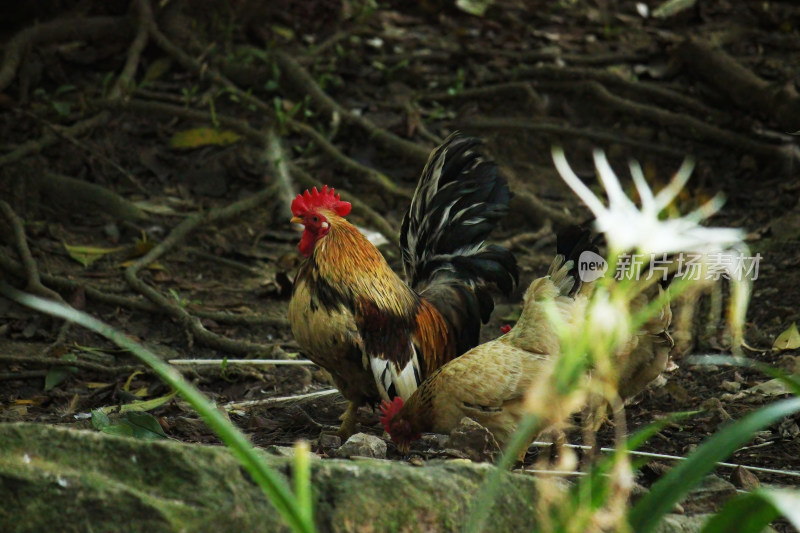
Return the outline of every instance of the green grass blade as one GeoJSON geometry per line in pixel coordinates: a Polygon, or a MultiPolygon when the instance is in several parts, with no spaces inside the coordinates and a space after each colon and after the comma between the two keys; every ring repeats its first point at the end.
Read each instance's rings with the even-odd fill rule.
{"type": "Polygon", "coordinates": [[[751,493],[740,495],[727,502],[723,509],[711,518],[704,526],[700,533],[727,533],[733,531],[740,533],[759,533],[776,518],[781,515],[785,516],[796,529],[800,529],[800,491],[792,490],[758,489],[751,493]]]}
{"type": "Polygon", "coordinates": [[[654,484],[649,493],[641,499],[629,514],[630,525],[635,533],[647,533],[653,530],[665,514],[715,467],[715,463],[725,459],[738,448],[750,440],[756,432],[782,418],[800,410],[800,398],[792,398],[774,403],[747,415],[738,421],[727,425],[708,439],[687,458],[654,484]]]}
{"type": "Polygon", "coordinates": [[[297,500],[298,506],[305,519],[310,522],[313,520],[313,511],[312,488],[310,482],[311,475],[310,468],[310,446],[308,442],[304,440],[300,440],[295,443],[293,458],[293,478],[295,493],[297,500]]]}
{"type": "Polygon", "coordinates": [[[57,302],[43,299],[17,290],[0,281],[0,293],[13,300],[32,309],[76,323],[110,340],[119,346],[128,350],[154,370],[162,380],[177,390],[179,394],[193,406],[208,425],[221,439],[264,491],[269,500],[294,531],[308,533],[315,531],[314,523],[303,513],[282,477],[266,465],[256,453],[246,436],[230,423],[202,393],[184,379],[182,375],[154,354],[106,324],[84,313],[57,302]]]}
{"type": "Polygon", "coordinates": [[[530,442],[532,434],[539,428],[539,418],[533,415],[527,415],[520,424],[500,458],[497,465],[487,476],[476,495],[464,529],[464,533],[477,533],[485,530],[484,526],[496,497],[501,478],[512,465],[526,444],[530,442]]]}

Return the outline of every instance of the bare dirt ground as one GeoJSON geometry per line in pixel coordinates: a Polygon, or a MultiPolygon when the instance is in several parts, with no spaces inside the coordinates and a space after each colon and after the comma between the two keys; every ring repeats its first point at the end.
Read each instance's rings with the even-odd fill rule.
{"type": "MultiPolygon", "coordinates": [[[[448,2],[426,1],[411,10],[398,1],[373,10],[368,2],[301,1],[296,2],[172,2],[153,13],[144,2],[54,2],[4,14],[0,37],[5,53],[0,76],[0,195],[24,224],[28,247],[46,288],[144,343],[164,358],[285,357],[298,353],[285,317],[296,265],[299,234],[288,222],[290,197],[311,185],[332,184],[354,203],[352,219],[393,239],[428,150],[455,128],[482,138],[516,191],[510,216],[495,238],[513,247],[523,270],[519,291],[500,305],[482,336],[490,340],[516,307],[527,282],[545,272],[554,251],[553,229],[588,214],[554,172],[548,151],[560,142],[586,182],[595,186],[590,157],[592,147],[603,147],[622,176],[627,158],[640,160],[651,183],[664,184],[688,154],[698,165],[678,208],[686,213],[721,190],[728,201],[713,225],[745,227],[752,252],[763,255],[747,319],[748,356],[793,372],[800,369],[797,350],[771,351],[775,337],[800,318],[800,220],[797,140],[788,134],[799,130],[800,9],[791,2],[704,1],[682,12],[654,18],[659,2],[647,1],[647,18],[633,2],[497,2],[482,18],[464,14],[448,2]],[[289,164],[287,180],[273,161],[289,164]]],[[[75,416],[93,409],[166,396],[170,391],[128,355],[81,328],[69,327],[0,298],[0,420],[89,425],[75,416]]],[[[736,394],[769,380],[755,370],[696,366],[684,362],[688,354],[731,353],[713,298],[699,302],[690,343],[674,354],[677,370],[627,408],[630,430],[672,412],[701,409],[703,413],[668,427],[644,446],[643,450],[684,456],[722,424],[780,397],[781,393],[736,394]]],[[[324,374],[314,366],[246,367],[230,365],[187,370],[198,386],[220,404],[307,393],[328,388],[324,374]]],[[[337,425],[344,400],[333,396],[236,410],[230,417],[260,446],[285,445],[337,425]]],[[[800,471],[798,417],[772,426],[729,460],[751,466],[800,471]]],[[[171,438],[187,442],[217,442],[184,403],[171,399],[151,411],[171,438]]],[[[24,289],[27,276],[18,256],[19,241],[5,215],[1,221],[0,278],[24,289]]],[[[380,436],[377,416],[365,408],[360,414],[361,429],[380,436]]],[[[797,478],[757,472],[762,482],[795,485],[797,478]]],[[[400,269],[399,252],[391,242],[381,248],[392,264],[400,269]]],[[[601,440],[610,445],[614,430],[604,429],[601,440]]],[[[580,443],[580,430],[569,441],[580,443]]]]}

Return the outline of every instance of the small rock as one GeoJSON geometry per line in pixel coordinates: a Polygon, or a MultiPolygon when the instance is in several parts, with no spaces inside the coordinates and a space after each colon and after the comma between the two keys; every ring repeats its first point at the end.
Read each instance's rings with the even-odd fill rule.
{"type": "Polygon", "coordinates": [[[324,433],[319,436],[318,445],[321,449],[325,450],[338,449],[341,445],[341,438],[337,435],[324,433]]]}
{"type": "Polygon", "coordinates": [[[500,451],[500,448],[491,432],[487,429],[471,419],[464,417],[460,422],[458,426],[451,431],[448,447],[459,450],[470,459],[475,462],[488,461],[493,461],[500,451]]]}
{"type": "Polygon", "coordinates": [[[349,438],[336,452],[336,456],[342,458],[348,458],[356,456],[382,459],[386,457],[387,445],[385,441],[381,438],[363,433],[356,433],[349,438]]]}
{"type": "Polygon", "coordinates": [[[706,373],[710,374],[719,372],[720,370],[719,366],[715,365],[704,365],[694,365],[688,368],[692,372],[697,372],[706,373]]]}
{"type": "Polygon", "coordinates": [[[425,465],[425,461],[420,457],[418,456],[414,456],[409,459],[409,463],[413,466],[415,466],[420,467],[425,465]]]}
{"type": "Polygon", "coordinates": [[[782,355],[778,362],[778,366],[782,369],[790,373],[800,373],[800,357],[791,355],[782,355]]]}
{"type": "Polygon", "coordinates": [[[737,392],[741,387],[741,383],[733,381],[722,381],[721,387],[726,391],[732,393],[737,392]]]}
{"type": "Polygon", "coordinates": [[[688,514],[693,514],[711,508],[717,510],[722,507],[726,501],[737,494],[736,489],[731,483],[715,475],[709,475],[701,483],[690,492],[683,504],[688,514]]]}
{"type": "Polygon", "coordinates": [[[284,457],[292,457],[294,453],[294,449],[289,446],[285,446],[271,445],[266,448],[266,452],[273,455],[284,457]]]}
{"type": "Polygon", "coordinates": [[[449,436],[440,434],[425,434],[421,437],[420,441],[423,447],[428,449],[439,450],[443,450],[448,447],[449,436]]]}
{"type": "Polygon", "coordinates": [[[747,154],[742,157],[740,161],[740,168],[750,170],[758,170],[758,164],[755,158],[751,155],[747,154]]]}
{"type": "Polygon", "coordinates": [[[735,487],[750,491],[760,487],[760,482],[757,476],[742,466],[737,466],[733,471],[730,477],[730,481],[735,487]]]}
{"type": "Polygon", "coordinates": [[[650,461],[643,466],[640,471],[645,480],[649,483],[653,483],[662,477],[668,472],[670,471],[671,467],[663,463],[656,461],[650,461]]]}
{"type": "Polygon", "coordinates": [[[800,426],[795,422],[791,418],[783,420],[779,426],[778,432],[781,437],[788,440],[793,440],[797,438],[800,433],[800,426]]]}

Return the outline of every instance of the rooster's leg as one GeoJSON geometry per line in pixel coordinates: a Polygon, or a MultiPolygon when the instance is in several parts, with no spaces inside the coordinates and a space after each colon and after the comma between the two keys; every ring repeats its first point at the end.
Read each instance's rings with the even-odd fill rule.
{"type": "Polygon", "coordinates": [[[355,433],[356,425],[356,415],[359,405],[355,402],[351,401],[342,417],[342,423],[337,433],[342,440],[342,441],[346,441],[351,435],[355,433]]]}

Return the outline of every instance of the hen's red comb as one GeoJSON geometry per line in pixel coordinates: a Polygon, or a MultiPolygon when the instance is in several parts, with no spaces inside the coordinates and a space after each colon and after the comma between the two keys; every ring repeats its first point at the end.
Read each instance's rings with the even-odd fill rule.
{"type": "Polygon", "coordinates": [[[291,209],[294,216],[301,216],[313,209],[322,207],[333,210],[338,215],[344,217],[351,211],[351,203],[340,200],[340,195],[335,193],[334,189],[325,185],[320,192],[314,186],[311,191],[307,190],[302,194],[298,194],[291,204],[291,209]]]}
{"type": "Polygon", "coordinates": [[[391,403],[385,400],[382,403],[380,408],[382,415],[380,421],[388,433],[389,429],[389,425],[393,419],[402,408],[404,404],[403,399],[397,395],[391,403]]]}

